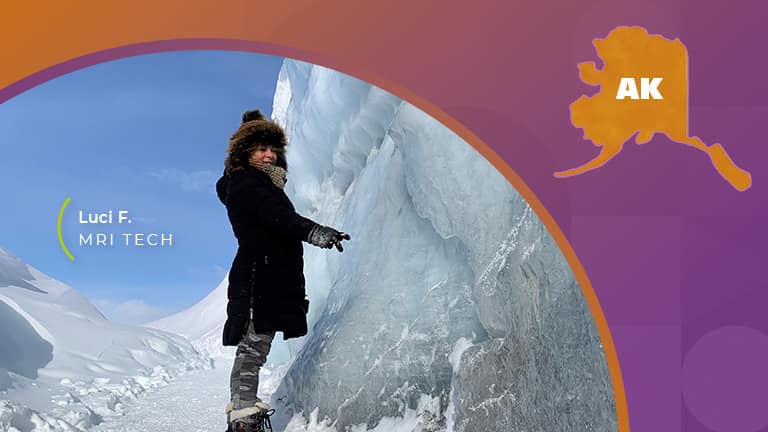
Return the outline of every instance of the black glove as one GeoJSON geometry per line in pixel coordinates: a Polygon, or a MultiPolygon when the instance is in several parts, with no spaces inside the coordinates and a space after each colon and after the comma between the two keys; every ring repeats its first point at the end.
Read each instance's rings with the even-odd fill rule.
{"type": "Polygon", "coordinates": [[[328,249],[334,246],[341,252],[344,250],[341,244],[341,240],[348,240],[351,238],[348,234],[340,232],[332,228],[316,224],[309,233],[308,242],[315,246],[328,249]]]}

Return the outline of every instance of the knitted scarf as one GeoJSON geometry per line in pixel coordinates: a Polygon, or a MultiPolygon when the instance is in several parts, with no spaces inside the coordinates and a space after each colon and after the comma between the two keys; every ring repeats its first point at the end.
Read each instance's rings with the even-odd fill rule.
{"type": "Polygon", "coordinates": [[[253,159],[249,159],[250,165],[256,168],[265,173],[269,176],[272,181],[274,185],[280,189],[283,189],[287,180],[287,171],[282,168],[272,164],[267,164],[253,159]]]}

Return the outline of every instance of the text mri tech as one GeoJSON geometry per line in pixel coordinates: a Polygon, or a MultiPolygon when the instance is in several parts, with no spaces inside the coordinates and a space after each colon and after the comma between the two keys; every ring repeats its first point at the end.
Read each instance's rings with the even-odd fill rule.
{"type": "MultiPolygon", "coordinates": [[[[79,246],[114,246],[117,237],[119,245],[140,247],[149,246],[153,247],[158,246],[162,247],[173,245],[173,235],[169,233],[121,233],[116,237],[115,233],[106,233],[101,232],[97,233],[79,234],[79,246]]],[[[90,225],[95,224],[99,225],[124,224],[131,224],[132,220],[128,216],[128,210],[119,210],[116,212],[117,220],[114,219],[115,212],[111,210],[99,213],[84,212],[81,209],[78,220],[81,225],[85,224],[90,225]]]]}

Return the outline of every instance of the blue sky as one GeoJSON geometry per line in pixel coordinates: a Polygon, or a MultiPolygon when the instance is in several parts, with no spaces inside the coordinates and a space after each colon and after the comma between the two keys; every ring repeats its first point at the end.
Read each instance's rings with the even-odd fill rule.
{"type": "Polygon", "coordinates": [[[3,204],[0,213],[0,245],[30,265],[80,291],[116,321],[139,322],[190,307],[216,287],[231,264],[236,248],[224,208],[215,196],[214,183],[222,171],[228,137],[238,127],[243,110],[259,108],[270,116],[276,81],[283,58],[250,53],[218,51],[185,51],[132,57],[97,65],[51,80],[0,105],[0,190],[3,204]],[[129,225],[80,225],[78,213],[127,210],[133,222],[129,225]],[[172,233],[174,245],[166,247],[126,247],[120,233],[172,233]],[[114,247],[79,246],[79,234],[116,232],[114,247]],[[70,261],[59,246],[56,229],[59,210],[67,196],[72,198],[62,221],[63,238],[76,260],[70,261]]]}

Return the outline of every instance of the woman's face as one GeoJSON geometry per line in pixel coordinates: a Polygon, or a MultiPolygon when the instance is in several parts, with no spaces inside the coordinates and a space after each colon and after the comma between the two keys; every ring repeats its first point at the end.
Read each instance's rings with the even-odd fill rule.
{"type": "Polygon", "coordinates": [[[265,145],[257,145],[253,150],[251,154],[251,159],[262,163],[271,164],[275,164],[277,157],[277,151],[274,147],[265,145]]]}

